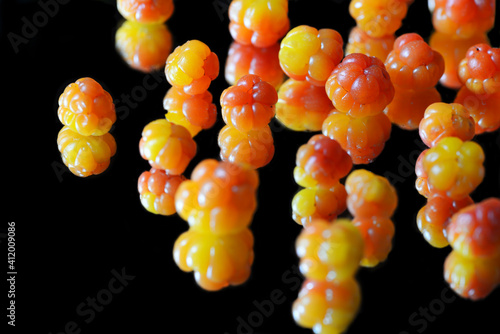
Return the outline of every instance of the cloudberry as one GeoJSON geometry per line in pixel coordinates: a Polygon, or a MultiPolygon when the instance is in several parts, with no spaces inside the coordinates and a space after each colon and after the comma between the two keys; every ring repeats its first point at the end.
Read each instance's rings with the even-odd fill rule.
{"type": "Polygon", "coordinates": [[[88,77],[79,79],[75,82],[68,85],[60,96],[58,102],[59,106],[58,111],[58,116],[60,121],[82,135],[87,136],[91,135],[98,136],[102,135],[108,132],[116,120],[115,107],[111,95],[97,82],[93,79],[88,77]]]}
{"type": "Polygon", "coordinates": [[[181,175],[170,175],[161,169],[151,168],[151,170],[143,172],[138,179],[138,191],[140,195],[140,199],[143,206],[146,210],[155,214],[167,215],[172,215],[176,213],[175,204],[175,194],[179,186],[186,178],[181,175]]]}
{"type": "Polygon", "coordinates": [[[471,141],[464,142],[458,138],[454,137],[447,137],[442,139],[434,146],[426,151],[422,162],[424,171],[427,175],[427,179],[430,191],[434,193],[439,193],[447,196],[452,199],[458,200],[467,196],[482,182],[484,175],[484,153],[480,145],[471,141]]]}
{"type": "Polygon", "coordinates": [[[215,79],[219,73],[219,61],[217,55],[204,43],[198,40],[190,40],[180,46],[176,47],[172,53],[168,56],[165,68],[166,78],[171,85],[183,90],[187,94],[194,95],[201,94],[209,88],[211,81],[215,79]]]}
{"type": "Polygon", "coordinates": [[[471,140],[475,134],[475,130],[474,119],[470,116],[468,111],[463,105],[456,103],[434,103],[429,105],[425,111],[424,116],[419,125],[419,134],[422,141],[429,147],[435,146],[437,142],[443,138],[448,137],[456,137],[464,141],[471,140]]]}
{"type": "Polygon", "coordinates": [[[318,29],[305,25],[301,25],[290,30],[281,42],[279,57],[280,64],[285,73],[291,78],[298,80],[306,80],[315,85],[323,87],[334,68],[339,64],[343,57],[343,40],[340,34],[336,30],[330,29],[318,29]]]}
{"type": "Polygon", "coordinates": [[[196,153],[197,147],[196,143],[192,138],[189,132],[183,127],[172,123],[164,119],[158,119],[147,124],[142,131],[142,137],[139,144],[140,153],[143,158],[149,162],[152,167],[165,170],[169,174],[174,175],[178,175],[182,174],[196,153]]]}
{"type": "Polygon", "coordinates": [[[64,126],[58,134],[57,143],[63,162],[69,169],[72,173],[78,176],[83,177],[100,174],[107,169],[110,163],[110,159],[116,152],[116,143],[114,137],[109,133],[99,136],[85,136],[78,133],[68,126],[64,126]]]}
{"type": "Polygon", "coordinates": [[[346,113],[354,117],[373,116],[383,111],[386,106],[391,102],[394,96],[394,88],[389,75],[382,61],[375,57],[368,56],[358,53],[354,53],[346,56],[330,75],[326,83],[325,87],[327,94],[338,111],[346,113]]]}
{"type": "Polygon", "coordinates": [[[461,80],[470,91],[476,94],[491,94],[500,92],[500,48],[493,48],[486,44],[482,43],[471,46],[462,60],[459,65],[459,76],[461,80]]]}
{"type": "Polygon", "coordinates": [[[242,44],[252,44],[257,47],[268,47],[278,42],[279,39],[284,36],[289,29],[290,25],[288,17],[288,0],[232,0],[228,9],[230,22],[229,27],[230,33],[234,40],[242,44]]]}
{"type": "Polygon", "coordinates": [[[248,74],[239,79],[235,86],[231,86],[223,91],[220,99],[222,116],[226,124],[231,125],[240,131],[245,132],[258,128],[266,127],[275,114],[275,105],[278,100],[278,96],[275,88],[267,82],[262,80],[259,76],[248,74]]]}

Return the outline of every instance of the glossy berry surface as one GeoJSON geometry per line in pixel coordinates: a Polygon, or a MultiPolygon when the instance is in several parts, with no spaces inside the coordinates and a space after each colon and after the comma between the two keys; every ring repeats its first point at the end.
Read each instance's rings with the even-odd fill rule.
{"type": "Polygon", "coordinates": [[[395,35],[391,34],[384,36],[376,38],[369,35],[360,28],[356,26],[351,29],[349,33],[348,40],[345,47],[345,54],[347,55],[353,53],[362,53],[368,56],[372,56],[376,57],[382,61],[385,61],[388,55],[392,49],[395,39],[395,35]]]}
{"type": "Polygon", "coordinates": [[[331,74],[328,79],[325,86],[327,94],[338,111],[346,113],[354,117],[372,116],[382,112],[387,105],[391,102],[394,96],[394,88],[389,75],[382,61],[375,57],[367,56],[363,54],[357,53],[347,55],[331,74]]]}
{"type": "Polygon", "coordinates": [[[87,136],[99,136],[108,132],[116,120],[115,107],[111,96],[98,82],[91,78],[86,77],[77,80],[77,81],[68,85],[60,96],[58,102],[59,106],[58,111],[58,116],[60,121],[82,135],[87,136]]]}
{"type": "Polygon", "coordinates": [[[346,191],[348,195],[347,200],[347,206],[350,213],[357,218],[366,218],[379,217],[390,218],[396,209],[398,202],[398,197],[395,189],[385,177],[373,173],[364,169],[357,169],[349,174],[345,182],[346,191]]]}
{"type": "Polygon", "coordinates": [[[144,208],[150,212],[157,214],[168,216],[176,213],[175,204],[175,194],[179,186],[186,178],[181,175],[169,175],[160,169],[151,168],[151,170],[143,172],[139,177],[138,182],[138,191],[140,195],[140,201],[144,208]]]}
{"type": "Polygon", "coordinates": [[[473,200],[468,196],[460,200],[455,201],[445,196],[436,194],[429,197],[425,206],[420,209],[417,215],[417,226],[426,241],[432,246],[438,248],[442,248],[449,245],[447,238],[447,228],[453,215],[461,209],[469,205],[473,204],[473,200]]]}
{"type": "Polygon", "coordinates": [[[482,1],[468,0],[434,0],[434,8],[432,12],[432,23],[436,31],[451,35],[455,35],[461,38],[468,38],[475,34],[487,32],[493,28],[495,20],[495,4],[496,0],[486,0],[482,1]]]}
{"type": "Polygon", "coordinates": [[[342,281],[353,277],[359,268],[359,264],[363,256],[364,243],[361,235],[357,228],[348,219],[338,219],[332,223],[325,220],[319,219],[312,222],[303,229],[296,241],[296,252],[300,260],[300,264],[299,268],[301,272],[306,278],[321,281],[342,281]]]}
{"type": "Polygon", "coordinates": [[[189,223],[190,228],[201,232],[219,235],[236,233],[242,231],[251,223],[257,203],[256,192],[259,182],[257,172],[248,166],[226,162],[222,162],[212,159],[206,159],[199,163],[192,172],[191,179],[180,184],[175,196],[176,208],[178,215],[189,223]]]}
{"type": "Polygon", "coordinates": [[[233,39],[242,44],[252,44],[257,47],[268,47],[278,42],[289,30],[290,24],[288,17],[288,0],[232,0],[229,7],[228,12],[230,22],[229,27],[229,31],[233,39]]]}
{"type": "Polygon", "coordinates": [[[481,134],[487,132],[492,132],[498,130],[500,127],[500,113],[498,112],[500,105],[500,92],[492,94],[480,95],[475,94],[466,87],[462,87],[458,92],[453,102],[461,104],[464,106],[475,121],[475,134],[481,134]]]}
{"type": "Polygon", "coordinates": [[[453,250],[448,256],[445,261],[444,268],[444,277],[454,292],[464,298],[475,301],[485,298],[500,284],[500,257],[490,259],[472,258],[464,257],[458,251],[453,250]]]}
{"type": "Polygon", "coordinates": [[[217,119],[217,110],[215,105],[212,101],[212,95],[209,91],[205,91],[201,94],[195,95],[190,95],[183,92],[183,90],[175,87],[171,87],[165,96],[163,102],[163,108],[169,112],[182,113],[186,120],[186,122],[192,125],[186,128],[193,134],[197,128],[208,129],[214,125],[217,119]]]}
{"type": "Polygon", "coordinates": [[[132,68],[146,73],[161,69],[164,67],[167,58],[172,49],[172,35],[165,24],[143,24],[126,20],[118,29],[115,36],[115,46],[122,59],[132,68]]]}
{"type": "Polygon", "coordinates": [[[486,44],[482,43],[471,46],[467,51],[464,59],[460,62],[458,71],[460,79],[470,91],[476,94],[491,94],[500,92],[500,48],[493,48],[486,44]]]}
{"type": "Polygon", "coordinates": [[[482,182],[484,175],[484,153],[480,145],[471,141],[464,142],[458,138],[454,137],[447,137],[442,139],[434,146],[426,151],[422,161],[424,172],[426,173],[429,188],[432,193],[439,193],[456,200],[461,199],[467,196],[482,182]]]}
{"type": "Polygon", "coordinates": [[[249,229],[244,229],[238,233],[227,235],[217,235],[209,233],[204,233],[194,229],[190,229],[178,237],[174,245],[173,256],[176,263],[180,269],[186,272],[190,272],[194,271],[194,276],[198,285],[204,289],[210,291],[216,291],[221,289],[230,285],[239,285],[245,282],[250,275],[252,265],[254,257],[253,247],[254,239],[252,233],[249,229]]]}
{"type": "Polygon", "coordinates": [[[118,10],[125,19],[143,24],[164,23],[171,17],[174,11],[174,0],[117,0],[117,6],[118,10]]]}
{"type": "Polygon", "coordinates": [[[391,121],[384,113],[380,113],[374,116],[355,118],[344,113],[334,111],[324,121],[322,127],[323,134],[337,141],[350,156],[354,164],[367,164],[373,162],[379,155],[385,146],[385,142],[389,139],[391,131],[391,121]]]}
{"type": "Polygon", "coordinates": [[[109,133],[99,136],[83,136],[66,125],[58,132],[57,143],[63,162],[69,169],[74,174],[81,177],[100,174],[107,169],[110,163],[110,158],[116,154],[116,143],[114,137],[109,133]]]}
{"type": "Polygon", "coordinates": [[[478,257],[487,258],[500,257],[500,199],[496,198],[489,198],[480,202],[462,209],[454,214],[447,229],[449,241],[454,250],[467,257],[478,257]]]}
{"type": "Polygon", "coordinates": [[[439,82],[444,86],[451,89],[459,89],[463,84],[460,79],[458,73],[459,64],[465,56],[468,49],[472,46],[479,43],[488,43],[488,36],[484,33],[479,33],[467,38],[461,38],[453,34],[442,33],[438,31],[433,31],[430,36],[429,40],[429,44],[431,48],[438,52],[443,56],[445,65],[444,72],[439,82]]]}
{"type": "Polygon", "coordinates": [[[307,226],[316,219],[323,219],[328,221],[332,221],[345,211],[347,195],[344,185],[338,182],[336,185],[330,188],[317,187],[301,189],[295,196],[292,201],[292,217],[296,223],[305,226],[307,226]]]}
{"type": "Polygon", "coordinates": [[[269,126],[251,130],[247,132],[242,132],[230,125],[226,125],[220,130],[218,137],[218,144],[220,148],[220,156],[222,160],[237,163],[247,164],[255,168],[260,168],[268,164],[273,158],[275,150],[274,141],[271,130],[269,126]]]}
{"type": "Polygon", "coordinates": [[[356,22],[357,26],[359,27],[369,35],[373,37],[380,37],[393,34],[402,26],[402,21],[406,16],[408,8],[406,1],[400,0],[351,0],[349,7],[349,12],[356,22]]]}
{"type": "Polygon", "coordinates": [[[276,105],[276,117],[286,128],[296,131],[321,131],[323,122],[329,114],[334,108],[332,103],[325,91],[324,87],[315,86],[306,81],[300,81],[292,79],[287,79],[278,90],[278,101],[276,105]]]}
{"type": "Polygon", "coordinates": [[[431,191],[429,188],[426,171],[425,171],[423,166],[423,162],[425,155],[428,150],[429,149],[426,149],[421,152],[415,164],[415,173],[417,177],[415,184],[415,187],[419,194],[427,198],[431,195],[431,191]]]}
{"type": "Polygon", "coordinates": [[[435,146],[438,141],[446,137],[456,137],[464,141],[471,140],[475,134],[475,126],[474,119],[470,116],[468,111],[463,105],[456,103],[433,103],[428,106],[419,125],[419,135],[422,141],[429,147],[435,146]]]}
{"type": "Polygon", "coordinates": [[[293,303],[292,311],[295,322],[302,327],[314,329],[314,333],[323,334],[335,334],[344,332],[356,316],[359,310],[361,302],[361,293],[359,285],[353,278],[342,281],[329,282],[310,280],[306,279],[303,284],[297,299],[293,303]]]}
{"type": "Polygon", "coordinates": [[[376,218],[355,218],[353,220],[354,225],[360,232],[364,241],[364,253],[360,265],[364,267],[373,267],[386,260],[392,248],[392,242],[395,231],[394,223],[388,218],[374,217],[376,218]]]}
{"type": "Polygon", "coordinates": [[[231,85],[235,85],[240,78],[247,74],[252,74],[257,75],[263,80],[271,84],[277,89],[283,82],[285,76],[280,66],[278,57],[280,45],[277,43],[265,48],[260,48],[251,44],[245,45],[234,41],[230,46],[226,60],[225,67],[225,80],[231,85]]]}
{"type": "Polygon", "coordinates": [[[441,96],[438,90],[434,87],[418,90],[401,88],[401,87],[395,85],[395,94],[393,99],[389,105],[384,109],[384,113],[388,116],[392,123],[405,130],[414,130],[418,129],[420,123],[424,116],[426,108],[431,104],[441,102],[441,96]]]}
{"type": "Polygon", "coordinates": [[[306,80],[315,85],[323,87],[330,74],[333,70],[340,62],[343,56],[343,40],[340,34],[336,30],[330,29],[317,29],[313,27],[305,25],[300,25],[290,30],[281,42],[279,54],[279,58],[280,64],[285,73],[291,78],[297,80],[306,80]]]}
{"type": "Polygon", "coordinates": [[[400,36],[395,40],[393,48],[385,61],[385,65],[393,84],[407,89],[413,89],[417,90],[434,87],[438,82],[444,72],[444,59],[441,54],[430,47],[418,33],[407,33],[400,36]]]}
{"type": "Polygon", "coordinates": [[[318,134],[311,137],[307,143],[299,147],[296,156],[296,166],[294,172],[295,181],[300,185],[304,187],[312,187],[319,186],[327,188],[335,186],[339,180],[348,174],[352,168],[352,160],[345,150],[334,140],[322,134],[318,134]]]}
{"type": "Polygon", "coordinates": [[[196,153],[197,147],[196,143],[192,138],[189,132],[183,127],[172,123],[164,119],[158,119],[147,124],[142,131],[142,137],[139,143],[139,148],[142,158],[148,161],[153,168],[162,169],[169,174],[174,175],[178,175],[182,174],[196,153]]]}
{"type": "Polygon", "coordinates": [[[259,76],[248,74],[239,79],[235,86],[231,86],[223,91],[220,99],[222,116],[225,123],[233,126],[240,131],[247,132],[253,129],[266,127],[275,114],[275,107],[278,97],[276,90],[272,85],[262,80],[259,76]]]}
{"type": "Polygon", "coordinates": [[[190,40],[180,46],[176,47],[172,53],[168,56],[165,68],[166,78],[171,85],[183,90],[187,94],[194,95],[201,94],[207,90],[212,82],[219,74],[219,61],[217,55],[204,43],[198,40],[190,40]]]}

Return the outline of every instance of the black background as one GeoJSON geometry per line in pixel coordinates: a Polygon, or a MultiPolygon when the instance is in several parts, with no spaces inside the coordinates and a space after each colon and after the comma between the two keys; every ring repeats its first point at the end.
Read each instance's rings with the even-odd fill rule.
{"type": "MultiPolygon", "coordinates": [[[[79,178],[68,172],[59,175],[61,162],[56,143],[57,133],[62,126],[57,117],[57,100],[66,85],[84,76],[94,77],[117,99],[142,85],[146,74],[130,69],[114,50],[114,35],[122,20],[112,0],[68,1],[15,53],[6,36],[9,32],[21,35],[24,16],[30,21],[41,8],[36,1],[1,1],[2,65],[2,168],[4,197],[2,231],[6,230],[6,221],[16,221],[17,275],[16,289],[17,331],[24,332],[29,328],[35,333],[62,333],[67,323],[74,321],[82,333],[175,332],[238,333],[238,316],[247,321],[250,314],[257,333],[311,333],[295,324],[291,315],[291,305],[297,294],[298,275],[290,271],[299,262],[294,252],[294,242],[301,229],[291,218],[290,202],[298,189],[292,177],[296,151],[312,134],[287,131],[273,121],[276,154],[272,162],[260,170],[259,206],[251,227],[255,237],[255,259],[251,277],[245,284],[215,292],[206,292],[197,286],[191,273],[183,273],[173,262],[172,250],[175,239],[187,229],[187,223],[176,216],[166,217],[153,215],[142,208],[136,187],[138,176],[150,167],[139,155],[138,145],[142,129],[150,121],[163,117],[162,99],[170,85],[164,80],[130,111],[129,115],[118,120],[112,130],[119,147],[108,170],[98,176],[79,178]],[[136,277],[91,321],[77,313],[77,306],[107,287],[114,269],[120,271],[136,277]],[[268,300],[272,290],[282,291],[284,302],[273,307],[271,314],[258,319],[254,302],[268,300]]],[[[373,269],[361,268],[357,275],[362,291],[362,307],[347,333],[419,333],[466,332],[473,329],[480,333],[500,333],[500,288],[493,292],[486,300],[474,302],[457,298],[438,315],[427,320],[419,314],[420,308],[437,307],[442,293],[453,299],[443,278],[443,262],[451,248],[435,249],[427,244],[416,227],[416,213],[426,200],[414,190],[413,162],[421,150],[418,133],[394,128],[385,150],[373,164],[355,168],[365,168],[382,175],[403,175],[396,185],[401,202],[393,218],[396,228],[392,251],[386,262],[373,269]],[[415,323],[408,320],[416,312],[415,323]]],[[[178,1],[172,17],[167,24],[173,35],[175,47],[193,38],[203,41],[219,56],[222,72],[209,88],[216,100],[228,85],[224,80],[223,67],[231,39],[228,31],[227,0],[178,1]]],[[[345,39],[354,22],[348,13],[348,0],[326,1],[290,1],[289,12],[292,27],[302,24],[338,30],[345,39]]],[[[491,196],[500,197],[500,134],[496,132],[475,137],[486,153],[486,178],[472,195],[476,202],[491,196]]],[[[432,27],[426,0],[416,0],[410,7],[402,28],[396,33],[417,32],[427,39],[432,27]]],[[[223,125],[220,116],[216,126],[197,135],[198,153],[186,172],[187,177],[198,162],[206,158],[218,158],[217,134],[223,125]]],[[[498,23],[489,35],[493,46],[499,47],[500,36],[498,23]]],[[[439,87],[445,102],[452,102],[456,92],[439,87]]],[[[2,311],[2,322],[8,322],[2,311]]],[[[5,289],[0,294],[7,300],[5,289]]]]}

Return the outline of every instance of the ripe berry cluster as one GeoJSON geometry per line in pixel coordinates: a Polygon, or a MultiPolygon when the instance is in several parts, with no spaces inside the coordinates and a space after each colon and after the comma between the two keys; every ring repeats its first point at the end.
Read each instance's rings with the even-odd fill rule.
{"type": "Polygon", "coordinates": [[[304,24],[291,29],[281,41],[279,53],[279,62],[282,69],[289,78],[278,90],[279,100],[277,104],[276,117],[287,128],[297,131],[320,131],[324,120],[334,108],[325,91],[325,84],[330,74],[343,58],[343,39],[337,31],[332,29],[318,29],[304,24]]]}
{"type": "Polygon", "coordinates": [[[318,134],[310,138],[307,144],[302,145],[297,152],[296,161],[296,166],[294,170],[294,178],[298,185],[305,187],[294,196],[292,203],[293,219],[299,224],[305,226],[309,224],[315,219],[320,218],[330,222],[335,220],[346,208],[346,200],[347,194],[344,185],[340,183],[340,179],[346,176],[352,169],[352,161],[348,154],[343,150],[337,142],[322,134],[318,134]]]}
{"type": "Polygon", "coordinates": [[[419,134],[424,143],[430,147],[422,152],[418,159],[415,167],[417,176],[416,187],[420,194],[427,198],[427,203],[419,212],[417,216],[417,224],[424,237],[432,246],[440,248],[447,246],[446,229],[450,219],[453,214],[464,207],[473,203],[469,195],[481,182],[484,176],[484,154],[481,146],[471,140],[474,136],[474,121],[465,108],[459,104],[434,103],[427,108],[419,127],[419,134]]]}
{"type": "Polygon", "coordinates": [[[296,241],[296,252],[300,260],[299,268],[305,279],[297,299],[294,301],[292,310],[294,319],[300,326],[313,329],[314,333],[340,333],[345,331],[356,316],[361,304],[361,291],[355,276],[360,266],[360,262],[363,257],[364,243],[362,235],[349,219],[338,219],[332,222],[317,218],[303,229],[296,241]]]}
{"type": "Polygon", "coordinates": [[[279,41],[289,29],[288,0],[261,0],[257,1],[241,0],[231,1],[228,11],[230,23],[229,30],[231,35],[234,40],[230,46],[225,66],[225,79],[231,85],[235,85],[241,77],[250,73],[258,76],[264,81],[268,82],[277,89],[282,83],[284,79],[284,74],[280,67],[278,58],[279,46],[279,41]]]}
{"type": "Polygon", "coordinates": [[[413,33],[407,33],[398,37],[394,43],[394,47],[385,60],[385,65],[390,76],[395,89],[395,93],[394,98],[384,111],[391,121],[391,122],[404,129],[411,130],[417,129],[427,107],[432,103],[441,102],[441,96],[436,87],[444,71],[444,60],[441,54],[430,48],[430,47],[419,34],[413,33]]]}
{"type": "Polygon", "coordinates": [[[394,225],[391,218],[398,204],[398,197],[396,191],[386,178],[382,177],[364,169],[358,169],[349,174],[346,180],[347,202],[347,207],[350,213],[354,217],[352,223],[357,227],[363,237],[364,245],[364,254],[360,264],[365,267],[373,267],[381,262],[385,261],[392,248],[392,241],[395,231],[394,225]]]}
{"type": "Polygon", "coordinates": [[[174,4],[173,0],[163,0],[159,1],[147,0],[140,1],[132,0],[119,0],[117,3],[117,8],[119,12],[125,19],[117,31],[115,37],[115,47],[122,59],[132,68],[144,72],[149,72],[163,68],[166,60],[172,48],[172,35],[165,23],[172,15],[174,11],[174,4]]]}
{"type": "Polygon", "coordinates": [[[474,45],[484,43],[489,44],[487,33],[494,27],[496,0],[486,0],[482,1],[468,0],[433,0],[429,2],[429,7],[432,17],[432,23],[435,30],[432,33],[429,42],[430,46],[444,57],[445,63],[444,73],[439,82],[444,86],[453,89],[459,89],[463,84],[459,77],[459,65],[461,61],[466,55],[467,50],[474,45]]]}
{"type": "Polygon", "coordinates": [[[274,141],[269,123],[275,114],[275,105],[278,99],[275,88],[269,83],[262,80],[258,75],[248,74],[238,80],[236,84],[224,90],[220,98],[222,118],[226,124],[221,130],[218,139],[221,159],[225,161],[248,164],[254,168],[259,168],[268,164],[274,156],[274,141]]]}
{"type": "Polygon", "coordinates": [[[68,85],[60,96],[58,102],[58,118],[64,126],[58,134],[57,143],[63,162],[73,174],[82,177],[99,174],[108,168],[111,158],[116,152],[116,143],[114,138],[109,132],[116,119],[115,107],[111,95],[97,82],[91,78],[82,78],[68,85]]]}
{"type": "Polygon", "coordinates": [[[370,56],[374,56],[384,61],[392,49],[395,38],[395,32],[401,27],[403,19],[406,17],[409,6],[413,0],[352,0],[349,5],[349,12],[356,22],[356,26],[351,29],[346,46],[346,55],[353,53],[362,53],[370,56]]]}

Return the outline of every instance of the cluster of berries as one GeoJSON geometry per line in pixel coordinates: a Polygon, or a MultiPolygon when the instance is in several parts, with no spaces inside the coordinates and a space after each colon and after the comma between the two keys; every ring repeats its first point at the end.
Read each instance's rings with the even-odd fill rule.
{"type": "Polygon", "coordinates": [[[167,93],[163,103],[168,112],[164,118],[153,121],[144,127],[141,140],[139,145],[141,156],[149,162],[152,167],[150,171],[146,171],[141,174],[138,181],[138,189],[142,205],[149,211],[156,214],[169,215],[176,213],[175,206],[175,195],[179,186],[185,179],[183,173],[197,152],[197,145],[193,138],[202,128],[209,128],[215,123],[217,114],[216,108],[212,101],[212,97],[208,90],[211,81],[217,77],[219,66],[217,56],[203,43],[195,39],[177,47],[169,56],[164,66],[167,79],[172,86],[167,93]],[[181,66],[186,59],[192,59],[186,66],[181,66]]]}
{"type": "Polygon", "coordinates": [[[84,77],[68,85],[60,96],[58,102],[58,118],[64,126],[60,131],[57,138],[57,143],[63,162],[73,174],[82,177],[99,174],[108,168],[111,158],[116,152],[116,143],[114,138],[109,132],[116,119],[115,107],[111,95],[97,82],[93,78],[84,77]]]}
{"type": "Polygon", "coordinates": [[[298,185],[305,187],[294,196],[292,203],[292,212],[293,218],[297,223],[306,227],[315,219],[321,218],[328,222],[332,222],[341,214],[345,211],[347,195],[344,185],[340,181],[352,170],[352,161],[348,154],[343,150],[337,142],[321,134],[312,136],[307,144],[302,145],[297,152],[296,161],[296,166],[294,170],[294,178],[298,185]]]}
{"type": "Polygon", "coordinates": [[[493,48],[486,44],[482,43],[471,46],[467,51],[465,57],[460,61],[458,69],[459,77],[464,86],[458,92],[454,102],[464,105],[475,121],[475,133],[478,134],[495,131],[500,128],[500,114],[498,110],[500,107],[500,48],[493,48]]]}
{"type": "Polygon", "coordinates": [[[440,79],[444,72],[444,60],[440,53],[430,48],[430,47],[419,34],[413,33],[408,33],[400,36],[395,40],[393,48],[385,60],[385,65],[395,89],[395,93],[394,98],[384,111],[391,121],[402,129],[413,130],[417,129],[427,107],[432,103],[441,102],[441,96],[436,87],[440,79]]]}
{"type": "Polygon", "coordinates": [[[318,29],[304,24],[291,29],[281,41],[279,53],[279,62],[282,69],[289,78],[278,90],[279,99],[276,108],[276,118],[286,127],[295,131],[321,131],[323,122],[328,115],[334,108],[325,91],[325,84],[330,74],[343,58],[343,39],[337,31],[332,29],[318,29]]]}
{"type": "Polygon", "coordinates": [[[296,252],[300,260],[299,268],[305,279],[292,308],[294,319],[299,326],[310,328],[317,334],[340,333],[345,331],[354,319],[359,310],[361,302],[361,291],[355,276],[360,266],[360,262],[364,255],[364,243],[362,235],[350,220],[342,218],[332,222],[317,218],[304,228],[298,237],[296,243],[296,252]]]}
{"type": "Polygon", "coordinates": [[[392,240],[395,232],[395,228],[391,218],[397,207],[398,201],[398,197],[395,189],[386,178],[375,174],[367,170],[362,169],[358,169],[349,174],[346,180],[347,202],[347,206],[348,210],[353,217],[352,223],[357,227],[361,234],[364,242],[364,254],[360,264],[365,267],[373,267],[386,260],[392,248],[392,240]]]}
{"type": "Polygon", "coordinates": [[[122,58],[131,68],[144,72],[149,72],[163,68],[166,60],[172,48],[172,35],[165,23],[172,15],[174,11],[174,0],[143,0],[139,1],[135,0],[117,0],[117,6],[118,12],[126,19],[117,30],[115,36],[115,46],[118,53],[122,58]]]}
{"type": "Polygon", "coordinates": [[[195,271],[195,279],[199,286],[208,291],[218,290],[230,285],[236,285],[241,284],[247,280],[250,274],[254,256],[253,249],[253,235],[249,227],[257,205],[257,198],[256,194],[259,181],[256,170],[247,165],[211,159],[207,159],[200,162],[194,169],[191,175],[191,179],[181,183],[175,195],[175,205],[178,215],[189,223],[189,230],[180,235],[174,246],[174,260],[181,270],[188,272],[195,271]]]}
{"type": "Polygon", "coordinates": [[[461,296],[468,299],[475,300],[487,297],[500,283],[500,198],[488,198],[476,204],[469,205],[453,215],[447,229],[447,234],[452,250],[445,261],[444,268],[444,277],[454,291],[461,296]]]}
{"type": "Polygon", "coordinates": [[[484,154],[481,146],[471,140],[474,136],[474,121],[465,108],[459,104],[434,103],[427,108],[419,127],[419,133],[422,140],[430,148],[423,151],[417,160],[415,168],[417,177],[416,186],[419,193],[427,198],[427,203],[419,212],[417,216],[417,224],[424,237],[432,246],[440,248],[448,246],[446,229],[450,219],[453,214],[473,202],[469,195],[482,181],[484,176],[484,154]]]}
{"type": "Polygon", "coordinates": [[[495,14],[496,0],[486,0],[482,1],[468,0],[428,0],[429,7],[432,17],[432,23],[435,30],[431,35],[429,41],[430,46],[444,57],[445,63],[444,73],[439,82],[444,86],[453,89],[461,88],[463,84],[459,76],[459,65],[461,61],[466,55],[467,51],[471,46],[482,43],[486,44],[490,43],[486,34],[493,28],[495,20],[495,14]]]}
{"type": "Polygon", "coordinates": [[[214,125],[217,119],[217,108],[213,102],[212,94],[208,90],[212,81],[218,77],[219,73],[219,61],[217,55],[204,43],[198,40],[190,40],[177,47],[168,57],[165,66],[165,73],[167,80],[172,86],[167,92],[163,101],[163,107],[167,111],[165,118],[171,122],[184,127],[188,130],[192,137],[196,136],[202,129],[209,129],[214,125]]]}
{"type": "Polygon", "coordinates": [[[414,1],[412,0],[351,0],[349,7],[349,12],[356,22],[356,26],[351,29],[346,46],[346,55],[353,53],[362,53],[370,56],[374,56],[384,61],[392,49],[395,38],[395,32],[401,27],[403,19],[407,16],[408,6],[414,1]]]}
{"type": "Polygon", "coordinates": [[[288,0],[264,0],[260,1],[236,0],[230,3],[229,10],[229,31],[234,40],[230,45],[225,66],[225,79],[231,85],[235,85],[242,76],[249,74],[253,74],[277,88],[281,85],[284,79],[284,74],[280,67],[278,58],[279,46],[279,41],[289,29],[288,10],[288,0]]]}
{"type": "Polygon", "coordinates": [[[268,164],[274,156],[274,141],[269,123],[275,114],[275,106],[278,98],[275,88],[269,83],[262,80],[258,75],[248,74],[239,79],[236,84],[225,89],[222,93],[220,98],[222,118],[226,124],[221,130],[218,137],[218,144],[220,148],[220,156],[222,160],[231,162],[248,164],[254,168],[259,168],[268,164]]]}

